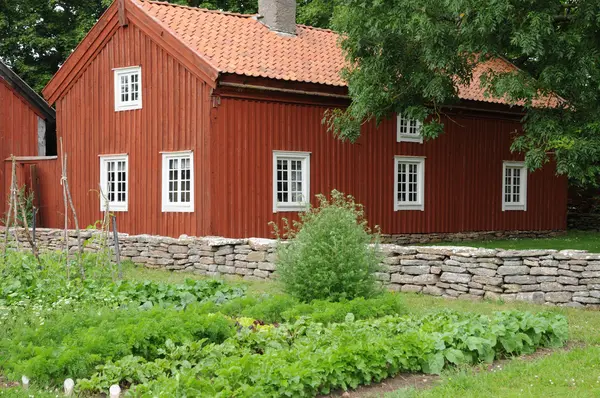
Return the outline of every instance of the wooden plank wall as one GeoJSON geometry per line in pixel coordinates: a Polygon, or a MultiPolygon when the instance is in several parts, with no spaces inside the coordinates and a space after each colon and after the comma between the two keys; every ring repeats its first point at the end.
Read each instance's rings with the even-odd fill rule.
{"type": "Polygon", "coordinates": [[[71,188],[82,225],[89,225],[102,218],[98,193],[100,173],[99,154],[129,154],[129,211],[116,213],[120,230],[132,233],[144,233],[177,236],[181,234],[198,235],[208,234],[209,197],[206,188],[210,171],[205,162],[209,155],[207,134],[210,108],[210,96],[208,86],[134,25],[119,28],[65,95],[56,103],[57,115],[57,136],[63,138],[68,161],[71,188]],[[193,150],[195,167],[195,213],[161,213],[161,151],[176,151],[193,150]],[[120,112],[114,110],[113,68],[138,65],[142,67],[142,109],[120,112]]]}
{"type": "Polygon", "coordinates": [[[528,188],[528,207],[526,212],[516,211],[502,212],[502,169],[504,160],[520,160],[520,156],[510,152],[511,133],[520,128],[518,121],[496,117],[491,118],[473,114],[453,115],[451,120],[445,119],[446,132],[435,140],[424,143],[396,143],[396,119],[385,120],[378,129],[372,122],[365,127],[361,139],[355,144],[340,142],[333,137],[322,123],[325,107],[300,103],[224,97],[214,115],[211,147],[224,149],[214,158],[211,191],[215,199],[212,209],[212,234],[232,237],[271,236],[270,220],[280,223],[283,217],[296,219],[297,213],[273,213],[272,194],[272,150],[311,152],[311,194],[328,193],[334,188],[355,196],[366,208],[368,218],[372,225],[379,225],[385,234],[510,230],[560,230],[566,228],[567,180],[556,177],[552,165],[530,174],[528,188]],[[393,211],[394,159],[395,155],[425,156],[425,211],[393,211]]]}
{"type": "MultiPolygon", "coordinates": [[[[33,108],[0,77],[0,161],[3,161],[13,154],[16,156],[33,156],[37,155],[37,115],[33,108]]],[[[0,219],[4,218],[8,192],[4,187],[10,184],[10,169],[8,174],[5,173],[5,167],[0,167],[0,219]]]]}

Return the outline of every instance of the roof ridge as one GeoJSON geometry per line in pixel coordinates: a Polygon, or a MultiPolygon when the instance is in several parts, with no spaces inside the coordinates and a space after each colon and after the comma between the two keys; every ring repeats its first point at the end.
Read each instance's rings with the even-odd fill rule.
{"type": "Polygon", "coordinates": [[[164,6],[169,6],[177,8],[182,8],[202,12],[232,16],[246,18],[251,18],[258,14],[245,14],[226,11],[209,9],[208,8],[194,7],[183,5],[171,3],[165,1],[151,0],[137,0],[142,3],[154,4],[164,6]]]}

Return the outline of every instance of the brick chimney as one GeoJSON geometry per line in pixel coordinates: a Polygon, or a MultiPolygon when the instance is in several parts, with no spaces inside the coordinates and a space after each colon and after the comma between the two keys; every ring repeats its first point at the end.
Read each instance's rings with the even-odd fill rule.
{"type": "Polygon", "coordinates": [[[273,31],[280,33],[292,35],[296,35],[296,0],[259,0],[258,4],[259,20],[273,31]]]}

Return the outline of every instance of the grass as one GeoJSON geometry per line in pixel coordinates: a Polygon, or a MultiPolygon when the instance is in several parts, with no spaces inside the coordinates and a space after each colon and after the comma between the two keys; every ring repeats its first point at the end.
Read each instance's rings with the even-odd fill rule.
{"type": "Polygon", "coordinates": [[[433,244],[433,245],[454,246],[463,246],[489,248],[495,249],[495,248],[519,250],[534,249],[550,249],[563,250],[567,249],[580,250],[586,250],[593,253],[600,253],[600,232],[576,231],[569,231],[565,234],[557,237],[534,239],[517,239],[495,240],[473,241],[447,242],[433,244]]]}

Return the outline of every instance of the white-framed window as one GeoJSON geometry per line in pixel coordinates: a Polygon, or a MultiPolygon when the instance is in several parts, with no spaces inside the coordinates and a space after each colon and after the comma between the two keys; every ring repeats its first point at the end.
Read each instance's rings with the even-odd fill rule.
{"type": "Polygon", "coordinates": [[[423,138],[421,132],[422,122],[418,120],[408,118],[401,114],[397,114],[397,142],[410,142],[423,143],[423,138]]]}
{"type": "Polygon", "coordinates": [[[128,211],[128,205],[129,188],[128,183],[128,155],[100,155],[100,170],[101,198],[101,211],[106,211],[108,201],[108,211],[128,211]]]}
{"type": "Polygon", "coordinates": [[[114,69],[114,82],[115,104],[115,111],[121,111],[138,109],[142,109],[142,81],[141,66],[136,66],[134,67],[118,68],[114,69]]]}
{"type": "Polygon", "coordinates": [[[273,151],[273,212],[294,211],[301,211],[306,209],[308,205],[310,197],[310,153],[306,152],[295,152],[273,151]]]}
{"type": "Polygon", "coordinates": [[[192,151],[184,151],[182,152],[166,152],[162,153],[162,212],[194,212],[194,164],[192,151]]]}
{"type": "Polygon", "coordinates": [[[505,211],[515,210],[526,211],[527,203],[527,170],[524,162],[512,161],[504,161],[503,166],[502,195],[502,210],[505,211]]]}
{"type": "Polygon", "coordinates": [[[395,162],[394,201],[394,211],[405,210],[424,210],[424,186],[425,164],[425,158],[419,157],[395,156],[395,162]]]}

